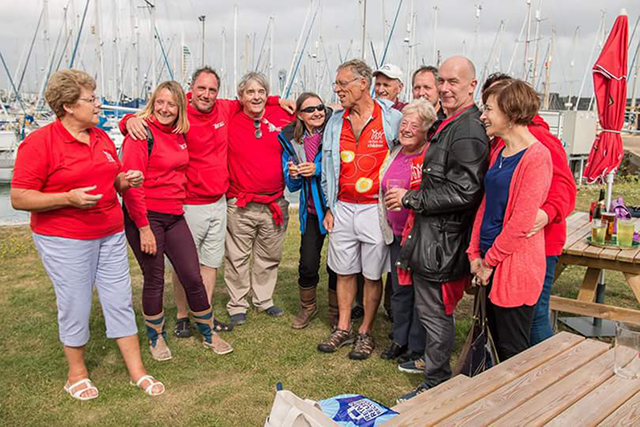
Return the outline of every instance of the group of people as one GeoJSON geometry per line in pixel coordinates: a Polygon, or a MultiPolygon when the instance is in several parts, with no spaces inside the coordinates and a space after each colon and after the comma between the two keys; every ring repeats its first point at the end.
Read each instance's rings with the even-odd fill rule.
{"type": "Polygon", "coordinates": [[[329,107],[318,94],[305,92],[294,103],[270,95],[268,80],[260,73],[248,72],[238,84],[237,100],[217,99],[221,79],[213,68],[203,67],[194,73],[188,94],[173,80],[159,84],[143,111],[123,118],[119,127],[125,137],[120,154],[105,132],[95,127],[100,109],[93,79],[83,71],[65,70],[52,75],[45,97],[58,119],[26,137],[18,151],[11,193],[13,207],[30,211],[33,239],[56,292],[60,336],[70,370],[64,389],[77,399],[88,400],[99,395],[84,364],[92,291],[95,284],[104,313],[108,336],[117,340],[133,383],[152,396],[164,393],[164,385],[144,371],[139,349],[126,248],[127,240],[143,273],[142,310],[152,359],[171,360],[163,306],[165,255],[171,265],[177,314],[174,335],[179,338],[192,337],[192,320],[202,336],[203,345],[217,354],[229,354],[234,348],[219,335],[247,322],[250,306],[275,318],[285,313],[272,301],[290,213],[283,191],[299,192],[300,250],[298,283],[300,308],[291,325],[295,329],[306,328],[318,312],[317,295],[324,242],[328,235],[328,312],[332,331],[317,349],[327,354],[352,344],[349,359],[364,360],[376,349],[371,330],[382,298],[392,323],[391,344],[381,354],[382,359],[397,360],[400,370],[423,373],[426,380],[402,400],[442,383],[451,377],[450,359],[455,338],[454,311],[466,288],[487,286],[489,324],[501,362],[551,335],[548,307],[555,266],[566,236],[565,219],[574,208],[576,188],[561,144],[538,115],[539,97],[527,83],[501,74],[492,75],[482,86],[483,112],[473,102],[478,83],[473,63],[460,55],[445,60],[440,67],[422,66],[412,74],[412,102],[400,102],[404,73],[391,63],[374,71],[362,60],[349,60],[338,67],[333,88],[339,103],[329,107]],[[212,303],[217,271],[223,264],[229,324],[215,319],[212,303]],[[352,309],[361,298],[363,320],[355,330],[352,309]]]}

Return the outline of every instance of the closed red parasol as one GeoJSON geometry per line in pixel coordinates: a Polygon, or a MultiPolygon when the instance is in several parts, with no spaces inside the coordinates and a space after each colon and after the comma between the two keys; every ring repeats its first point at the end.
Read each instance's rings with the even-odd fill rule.
{"type": "Polygon", "coordinates": [[[589,156],[584,174],[588,182],[603,180],[606,175],[616,171],[622,160],[623,154],[622,138],[619,132],[623,127],[626,102],[627,85],[628,29],[628,18],[626,14],[621,14],[616,20],[605,44],[593,68],[594,90],[597,103],[600,125],[603,129],[596,138],[589,156]]]}

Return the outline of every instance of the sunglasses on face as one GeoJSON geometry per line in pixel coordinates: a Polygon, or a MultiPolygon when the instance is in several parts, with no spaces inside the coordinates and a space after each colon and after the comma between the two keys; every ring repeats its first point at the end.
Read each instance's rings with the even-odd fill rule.
{"type": "Polygon", "coordinates": [[[314,106],[310,106],[300,110],[300,112],[307,113],[312,113],[316,111],[320,112],[324,112],[326,108],[323,104],[319,104],[321,105],[314,106]]]}
{"type": "Polygon", "coordinates": [[[262,132],[260,126],[260,120],[254,120],[254,129],[255,127],[254,137],[257,139],[261,139],[262,135],[262,132]]]}

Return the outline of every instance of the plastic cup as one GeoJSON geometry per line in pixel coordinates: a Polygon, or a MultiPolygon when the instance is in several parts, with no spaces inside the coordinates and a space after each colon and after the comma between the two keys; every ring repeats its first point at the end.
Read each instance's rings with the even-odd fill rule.
{"type": "Polygon", "coordinates": [[[618,322],[616,325],[616,337],[614,351],[614,371],[616,375],[622,378],[632,380],[636,380],[640,378],[640,326],[632,324],[618,322]]]}
{"type": "Polygon", "coordinates": [[[622,247],[632,247],[635,229],[635,225],[634,221],[630,220],[619,220],[617,227],[617,237],[618,245],[622,247]]]}
{"type": "MultiPolygon", "coordinates": [[[[404,188],[404,184],[403,180],[399,179],[388,179],[386,183],[386,192],[390,191],[391,189],[398,188],[404,188]]],[[[396,211],[400,211],[402,209],[400,208],[395,208],[392,210],[396,211]]]]}
{"type": "Polygon", "coordinates": [[[612,239],[614,234],[615,224],[616,220],[615,213],[602,213],[602,220],[607,223],[606,224],[607,228],[606,227],[605,241],[613,240],[612,239]]]}
{"type": "Polygon", "coordinates": [[[606,235],[607,227],[607,223],[600,219],[596,219],[592,221],[592,242],[597,243],[604,244],[606,235]]]}

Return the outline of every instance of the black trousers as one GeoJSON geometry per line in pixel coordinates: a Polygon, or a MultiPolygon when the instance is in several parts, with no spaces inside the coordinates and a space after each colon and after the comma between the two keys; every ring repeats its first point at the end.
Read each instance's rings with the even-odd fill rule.
{"type": "Polygon", "coordinates": [[[415,286],[399,286],[397,270],[395,264],[398,259],[401,248],[401,237],[395,236],[390,248],[391,272],[389,275],[392,283],[392,291],[390,292],[390,308],[393,315],[393,320],[392,329],[394,342],[402,346],[406,345],[411,352],[422,354],[425,352],[426,331],[419,319],[415,306],[415,286]]]}
{"type": "MultiPolygon", "coordinates": [[[[322,248],[326,235],[321,234],[317,215],[307,212],[305,233],[301,237],[299,268],[298,266],[299,276],[298,283],[300,287],[307,289],[318,287],[319,279],[319,272],[322,248]]],[[[328,285],[330,290],[336,290],[337,282],[337,275],[327,265],[327,272],[329,276],[328,285]]]]}
{"type": "MultiPolygon", "coordinates": [[[[487,302],[487,315],[488,325],[496,346],[500,363],[516,355],[530,347],[530,335],[535,307],[535,305],[531,306],[524,305],[510,308],[501,307],[493,304],[488,297],[487,302]]],[[[490,292],[493,278],[488,286],[488,295],[490,292]]]]}

